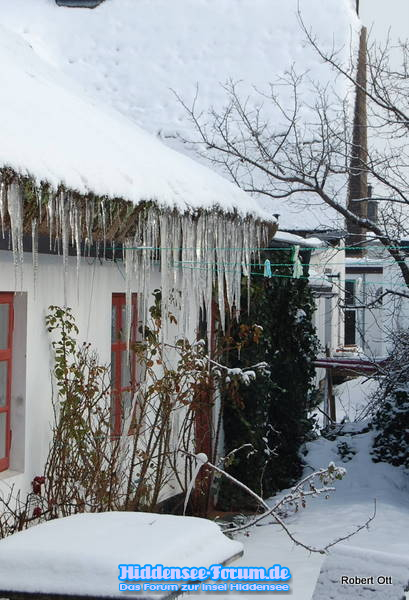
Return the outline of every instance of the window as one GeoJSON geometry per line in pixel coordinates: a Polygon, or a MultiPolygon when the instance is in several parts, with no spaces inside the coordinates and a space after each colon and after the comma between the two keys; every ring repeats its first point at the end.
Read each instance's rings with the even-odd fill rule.
{"type": "Polygon", "coordinates": [[[345,310],[345,345],[356,345],[356,310],[345,310]]]}
{"type": "Polygon", "coordinates": [[[355,288],[355,281],[353,280],[346,280],[345,283],[345,304],[348,306],[353,306],[356,304],[355,297],[356,293],[355,288]]]}
{"type": "Polygon", "coordinates": [[[0,293],[0,472],[9,468],[11,437],[11,430],[10,426],[11,418],[10,414],[11,408],[11,385],[12,363],[13,312],[13,293],[0,293]]]}
{"type": "MultiPolygon", "coordinates": [[[[112,295],[111,366],[112,416],[112,427],[113,435],[116,436],[122,434],[124,419],[130,416],[130,412],[132,408],[132,400],[137,387],[137,376],[135,360],[135,356],[132,351],[128,353],[126,339],[126,298],[125,294],[116,293],[112,295]]],[[[132,295],[130,340],[130,344],[135,343],[137,339],[138,327],[137,294],[132,295]]]]}

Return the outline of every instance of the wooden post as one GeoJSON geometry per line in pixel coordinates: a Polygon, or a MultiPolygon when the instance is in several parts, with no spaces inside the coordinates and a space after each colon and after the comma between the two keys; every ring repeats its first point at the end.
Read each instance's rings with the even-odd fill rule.
{"type": "MultiPolygon", "coordinates": [[[[327,368],[326,371],[326,412],[330,418],[332,423],[336,423],[336,413],[335,396],[333,391],[332,370],[331,368],[327,368]]],[[[326,346],[326,357],[330,357],[330,350],[328,346],[326,346]]]]}

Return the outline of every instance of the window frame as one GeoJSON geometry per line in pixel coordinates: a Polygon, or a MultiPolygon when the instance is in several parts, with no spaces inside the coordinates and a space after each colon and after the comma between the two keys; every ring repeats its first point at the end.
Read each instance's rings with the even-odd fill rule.
{"type": "MultiPolygon", "coordinates": [[[[125,337],[123,334],[125,322],[123,322],[124,308],[126,309],[126,293],[112,293],[111,322],[111,406],[112,434],[114,438],[121,436],[123,427],[123,407],[122,396],[124,392],[134,394],[139,384],[137,380],[137,375],[136,356],[131,350],[129,354],[130,366],[130,380],[129,385],[122,385],[123,361],[127,354],[127,345],[125,337]],[[113,320],[114,314],[115,310],[115,320],[113,320]]],[[[131,297],[131,314],[130,345],[134,344],[137,340],[138,314],[138,295],[134,292],[131,297]]]]}
{"type": "Polygon", "coordinates": [[[7,349],[0,349],[0,362],[7,362],[8,364],[7,372],[6,395],[5,407],[0,407],[0,414],[6,414],[6,443],[5,456],[0,458],[0,472],[7,470],[10,464],[10,452],[12,435],[11,428],[11,388],[12,382],[13,338],[14,316],[14,308],[13,304],[14,294],[10,292],[0,292],[0,304],[7,304],[9,307],[7,329],[8,327],[7,342],[7,349]]]}

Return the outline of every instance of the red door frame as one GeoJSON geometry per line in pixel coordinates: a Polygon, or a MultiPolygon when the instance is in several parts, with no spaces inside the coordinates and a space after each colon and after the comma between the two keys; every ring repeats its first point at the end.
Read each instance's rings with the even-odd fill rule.
{"type": "MultiPolygon", "coordinates": [[[[115,325],[111,345],[111,353],[112,359],[115,355],[115,368],[112,375],[111,387],[112,389],[112,404],[113,420],[112,433],[114,437],[120,436],[122,432],[122,419],[123,415],[122,406],[122,394],[126,392],[134,391],[137,384],[136,379],[136,369],[135,360],[131,360],[131,368],[130,373],[131,379],[128,385],[123,386],[122,377],[122,363],[127,346],[124,334],[125,324],[122,319],[123,313],[123,309],[126,305],[126,295],[123,293],[112,293],[112,311],[115,311],[115,325]]],[[[137,294],[132,294],[130,344],[135,343],[137,336],[138,313],[137,310],[137,294]]]]}
{"type": "Polygon", "coordinates": [[[8,304],[9,308],[8,323],[8,334],[7,349],[0,349],[0,362],[7,362],[8,366],[7,371],[6,400],[5,406],[0,408],[0,413],[6,413],[6,457],[0,457],[0,471],[3,471],[9,468],[11,437],[11,424],[10,420],[11,398],[12,366],[12,352],[13,332],[14,318],[13,301],[14,293],[0,293],[0,304],[8,304]]]}

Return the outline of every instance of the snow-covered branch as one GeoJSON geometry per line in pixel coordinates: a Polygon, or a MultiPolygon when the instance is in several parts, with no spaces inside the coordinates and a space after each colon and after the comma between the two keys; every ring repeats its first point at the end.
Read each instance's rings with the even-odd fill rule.
{"type": "MultiPolygon", "coordinates": [[[[351,532],[334,540],[322,547],[315,547],[297,538],[290,530],[283,517],[283,512],[292,507],[297,511],[301,508],[306,508],[306,499],[315,498],[322,495],[326,497],[336,489],[328,484],[344,477],[346,473],[345,469],[330,462],[327,468],[323,468],[306,476],[297,483],[288,493],[284,495],[271,506],[256,492],[220,467],[210,462],[203,453],[196,455],[184,452],[184,453],[196,460],[195,479],[201,467],[205,466],[226,479],[244,491],[256,501],[262,512],[251,518],[243,525],[226,528],[224,533],[233,534],[248,529],[268,517],[272,518],[285,532],[295,545],[300,546],[309,551],[324,554],[332,546],[351,537],[367,526],[376,516],[376,503],[374,513],[364,523],[351,532]]],[[[193,489],[194,480],[192,480],[188,493],[193,489]]],[[[188,499],[188,494],[185,503],[186,507],[188,499]]],[[[243,445],[239,450],[249,445],[243,445]]]]}

